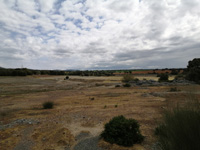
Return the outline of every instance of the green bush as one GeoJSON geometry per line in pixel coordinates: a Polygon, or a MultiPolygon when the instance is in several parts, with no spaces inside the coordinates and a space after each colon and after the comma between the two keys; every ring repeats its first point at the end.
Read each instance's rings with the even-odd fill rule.
{"type": "Polygon", "coordinates": [[[155,133],[158,137],[159,144],[159,148],[162,150],[200,150],[200,141],[199,143],[200,137],[200,112],[199,110],[191,109],[182,109],[178,108],[180,109],[173,109],[175,110],[165,112],[164,117],[163,123],[162,123],[156,128],[155,133]]]}
{"type": "Polygon", "coordinates": [[[126,87],[130,87],[132,86],[128,83],[127,83],[122,86],[126,87]]]}
{"type": "Polygon", "coordinates": [[[117,116],[110,120],[109,123],[105,124],[104,130],[101,135],[102,138],[106,141],[112,144],[114,143],[119,145],[126,146],[131,146],[136,143],[140,143],[143,141],[144,137],[145,136],[142,136],[139,129],[139,125],[137,121],[133,119],[127,119],[123,116],[117,116]]]}
{"type": "Polygon", "coordinates": [[[159,82],[165,81],[163,82],[168,81],[169,76],[167,75],[169,74],[165,74],[163,73],[159,75],[159,77],[160,75],[159,82]]]}
{"type": "Polygon", "coordinates": [[[170,87],[170,92],[175,92],[180,91],[176,88],[178,87],[172,87],[171,89],[170,87]]]}
{"type": "Polygon", "coordinates": [[[119,83],[118,85],[115,85],[115,87],[120,87],[119,83]]]}
{"type": "Polygon", "coordinates": [[[124,76],[123,74],[122,82],[126,82],[125,83],[133,80],[134,79],[132,75],[130,74],[125,74],[124,76]]]}
{"type": "Polygon", "coordinates": [[[185,78],[185,76],[183,74],[179,74],[175,76],[175,80],[184,80],[185,78]]]}
{"type": "Polygon", "coordinates": [[[44,102],[43,104],[43,108],[46,109],[52,109],[54,105],[54,103],[49,101],[50,102],[44,102]]]}
{"type": "Polygon", "coordinates": [[[200,83],[200,58],[197,58],[193,59],[194,60],[188,62],[187,70],[186,79],[192,81],[197,82],[195,83],[200,83]]]}

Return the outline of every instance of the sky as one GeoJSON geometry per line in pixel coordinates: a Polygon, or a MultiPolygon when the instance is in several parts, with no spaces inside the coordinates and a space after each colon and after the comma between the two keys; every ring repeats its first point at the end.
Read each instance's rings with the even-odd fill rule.
{"type": "Polygon", "coordinates": [[[21,67],[33,69],[78,69],[82,70],[113,69],[144,69],[167,68],[183,68],[187,67],[188,61],[194,58],[200,58],[200,0],[0,0],[0,66],[7,68],[21,68],[21,67]]]}

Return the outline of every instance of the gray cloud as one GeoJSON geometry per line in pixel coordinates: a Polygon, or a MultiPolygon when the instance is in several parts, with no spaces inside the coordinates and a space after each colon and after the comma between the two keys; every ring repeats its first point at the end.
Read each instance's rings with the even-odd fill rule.
{"type": "Polygon", "coordinates": [[[145,68],[186,67],[187,62],[195,57],[200,57],[199,49],[200,33],[200,1],[196,0],[179,0],[181,1],[165,0],[138,1],[128,0],[124,1],[118,0],[111,0],[107,1],[99,0],[48,0],[50,1],[40,0],[35,1],[29,0],[22,0],[18,1],[9,0],[0,2],[0,66],[5,67],[20,67],[22,63],[23,65],[30,68],[69,69],[112,69],[145,68]]]}

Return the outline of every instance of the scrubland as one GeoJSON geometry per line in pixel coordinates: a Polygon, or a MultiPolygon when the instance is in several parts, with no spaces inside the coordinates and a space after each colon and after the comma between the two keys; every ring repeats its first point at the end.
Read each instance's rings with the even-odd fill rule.
{"type": "MultiPolygon", "coordinates": [[[[194,84],[162,85],[150,86],[144,85],[127,87],[114,87],[117,85],[122,85],[121,76],[103,77],[90,77],[70,76],[68,80],[64,80],[65,76],[28,76],[26,77],[0,77],[0,150],[6,150],[10,149],[19,150],[24,149],[43,150],[60,150],[97,149],[102,150],[106,149],[119,150],[151,150],[155,144],[157,140],[154,134],[154,130],[160,121],[163,111],[185,103],[192,94],[199,98],[200,85],[194,84]],[[127,118],[135,118],[139,123],[141,132],[145,137],[143,144],[137,144],[131,147],[122,147],[114,144],[112,145],[98,138],[103,130],[105,124],[112,118],[119,115],[123,115],[127,118]],[[53,109],[43,109],[42,103],[50,101],[54,103],[53,109]],[[176,87],[177,91],[170,91],[170,89],[176,87]]],[[[157,76],[136,76],[141,80],[144,78],[148,80],[151,79],[158,80],[157,76]]],[[[171,81],[174,78],[170,77],[171,81]]]]}

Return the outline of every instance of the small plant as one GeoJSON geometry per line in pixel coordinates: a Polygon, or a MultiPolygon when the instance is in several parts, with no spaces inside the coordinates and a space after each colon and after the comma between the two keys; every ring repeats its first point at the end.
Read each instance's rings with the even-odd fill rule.
{"type": "Polygon", "coordinates": [[[115,107],[116,108],[119,106],[116,104],[115,107]]]}
{"type": "Polygon", "coordinates": [[[128,83],[127,83],[122,86],[126,87],[130,87],[132,86],[128,83]]]}
{"type": "Polygon", "coordinates": [[[126,83],[133,80],[134,79],[132,75],[130,74],[125,74],[122,79],[123,80],[121,81],[126,83]]]}
{"type": "Polygon", "coordinates": [[[170,88],[170,92],[177,92],[178,91],[177,87],[172,88],[174,87],[170,88]]]}
{"type": "Polygon", "coordinates": [[[168,81],[169,76],[167,75],[169,74],[165,74],[163,73],[161,74],[160,75],[159,82],[164,82],[168,81]]]}
{"type": "Polygon", "coordinates": [[[104,108],[105,110],[107,107],[107,105],[105,105],[104,108]]]}
{"type": "Polygon", "coordinates": [[[185,78],[185,76],[183,74],[179,74],[175,76],[175,80],[184,80],[185,78]]]}
{"type": "Polygon", "coordinates": [[[46,109],[52,109],[54,105],[54,103],[50,101],[46,102],[43,103],[43,108],[46,109]]]}
{"type": "Polygon", "coordinates": [[[104,130],[101,135],[102,138],[106,141],[112,144],[114,143],[119,145],[126,146],[131,146],[136,143],[140,143],[143,141],[144,137],[145,136],[142,136],[139,129],[139,125],[137,121],[133,119],[127,119],[123,116],[117,116],[110,120],[109,123],[105,124],[104,130]]]}
{"type": "Polygon", "coordinates": [[[140,80],[138,78],[134,78],[134,81],[137,82],[140,80]]]}
{"type": "Polygon", "coordinates": [[[118,85],[115,85],[115,87],[120,87],[119,83],[118,85]]]}

